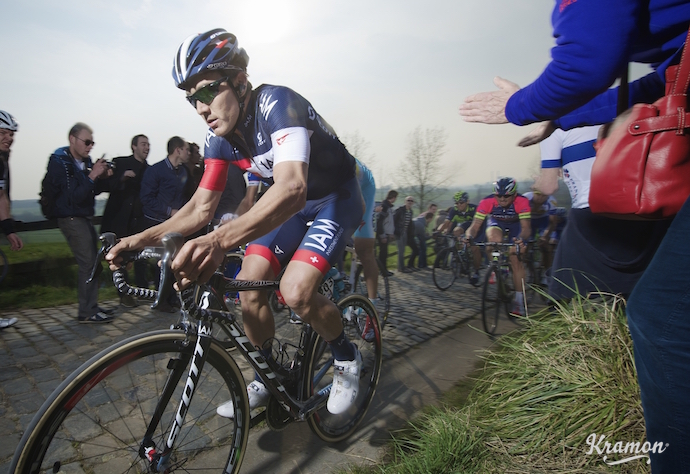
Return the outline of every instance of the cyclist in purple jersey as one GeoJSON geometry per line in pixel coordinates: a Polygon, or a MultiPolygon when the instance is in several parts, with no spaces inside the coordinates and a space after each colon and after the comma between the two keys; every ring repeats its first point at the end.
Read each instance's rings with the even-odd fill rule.
{"type": "MultiPolygon", "coordinates": [[[[274,279],[285,265],[280,291],[287,304],[329,343],[335,360],[333,384],[327,406],[330,413],[339,414],[348,410],[357,393],[362,359],[358,349],[345,336],[339,311],[329,299],[317,292],[324,275],[341,254],[348,239],[360,223],[364,210],[364,203],[355,175],[355,161],[327,123],[316,112],[309,102],[292,90],[282,86],[264,85],[253,91],[246,72],[249,56],[238,44],[236,37],[221,28],[187,38],[181,45],[174,60],[173,75],[176,85],[187,92],[187,99],[210,128],[206,141],[205,170],[197,191],[186,206],[165,222],[142,233],[124,239],[106,256],[114,268],[119,261],[118,252],[155,244],[169,232],[192,233],[210,221],[222,195],[229,166],[236,166],[273,182],[263,197],[244,214],[210,233],[187,242],[171,264],[179,285],[184,288],[196,281],[207,281],[220,265],[227,250],[249,241],[239,278],[247,280],[274,279]]],[[[272,352],[269,344],[275,333],[273,316],[264,290],[241,292],[244,328],[250,341],[268,358],[272,352]]],[[[248,386],[250,409],[265,404],[270,395],[261,382],[255,381],[248,386]]],[[[229,417],[234,411],[225,404],[217,409],[220,415],[229,417]]]]}

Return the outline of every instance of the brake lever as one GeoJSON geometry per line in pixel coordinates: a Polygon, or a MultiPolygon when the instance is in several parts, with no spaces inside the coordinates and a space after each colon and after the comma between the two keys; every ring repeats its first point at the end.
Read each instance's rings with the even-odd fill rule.
{"type": "Polygon", "coordinates": [[[160,280],[157,298],[151,306],[152,309],[157,309],[162,303],[167,302],[172,290],[172,285],[174,281],[174,276],[170,267],[172,262],[184,243],[184,238],[182,234],[178,233],[171,233],[165,235],[162,240],[164,250],[164,254],[161,260],[160,275],[160,280]]]}
{"type": "Polygon", "coordinates": [[[98,238],[101,242],[101,247],[98,252],[95,259],[93,268],[88,279],[87,279],[86,283],[89,284],[101,274],[103,270],[101,263],[101,261],[109,250],[116,244],[118,240],[115,234],[108,232],[109,233],[104,233],[98,238]]]}

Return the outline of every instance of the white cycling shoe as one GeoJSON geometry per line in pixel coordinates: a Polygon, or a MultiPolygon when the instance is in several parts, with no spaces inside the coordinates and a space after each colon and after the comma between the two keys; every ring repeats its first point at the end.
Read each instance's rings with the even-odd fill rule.
{"type": "MultiPolygon", "coordinates": [[[[250,411],[252,411],[267,404],[270,396],[270,393],[263,383],[255,380],[250,383],[247,387],[247,389],[250,411]]],[[[234,416],[234,405],[232,400],[231,400],[217,407],[217,414],[220,416],[232,419],[234,416]]]]}
{"type": "Polygon", "coordinates": [[[338,415],[346,412],[353,404],[357,396],[359,387],[359,376],[362,364],[362,357],[359,349],[355,348],[356,353],[355,360],[351,361],[341,361],[335,360],[333,365],[334,373],[332,385],[327,404],[327,409],[331,414],[338,415]]]}

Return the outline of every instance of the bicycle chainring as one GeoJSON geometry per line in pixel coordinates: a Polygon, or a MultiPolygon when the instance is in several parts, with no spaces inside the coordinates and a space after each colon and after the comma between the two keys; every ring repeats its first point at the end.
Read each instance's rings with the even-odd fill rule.
{"type": "Polygon", "coordinates": [[[273,431],[282,431],[295,420],[290,414],[290,413],[283,408],[275,397],[271,396],[266,407],[265,416],[266,422],[269,428],[273,431]]]}

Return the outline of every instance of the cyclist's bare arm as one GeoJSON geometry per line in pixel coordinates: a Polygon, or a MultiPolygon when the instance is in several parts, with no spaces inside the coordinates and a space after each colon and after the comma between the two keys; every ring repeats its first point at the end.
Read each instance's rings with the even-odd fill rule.
{"type": "Polygon", "coordinates": [[[549,223],[547,229],[546,229],[541,237],[541,239],[548,241],[553,231],[555,231],[559,221],[558,217],[554,215],[550,215],[552,216],[549,216],[549,223]]]}
{"type": "Polygon", "coordinates": [[[538,191],[546,195],[550,195],[557,191],[558,187],[558,180],[561,172],[561,168],[542,168],[538,177],[532,187],[533,191],[538,191]]]}
{"type": "Polygon", "coordinates": [[[531,222],[530,218],[525,218],[527,219],[522,219],[520,220],[521,228],[521,232],[519,237],[517,238],[523,240],[529,240],[531,233],[531,222]]]}
{"type": "Polygon", "coordinates": [[[476,238],[478,232],[481,227],[483,220],[479,219],[475,217],[472,222],[472,223],[465,233],[466,236],[468,236],[472,238],[476,238]]]}
{"type": "Polygon", "coordinates": [[[451,222],[450,220],[446,219],[441,225],[438,230],[442,233],[444,233],[448,232],[449,228],[450,228],[451,222]]]}
{"type": "Polygon", "coordinates": [[[200,229],[211,220],[223,192],[206,189],[199,187],[188,203],[167,220],[138,234],[123,238],[112,248],[106,257],[110,264],[111,271],[120,267],[118,255],[121,251],[140,250],[147,246],[158,245],[163,237],[167,234],[176,232],[184,235],[188,235],[200,229]]]}
{"type": "Polygon", "coordinates": [[[236,219],[220,227],[212,233],[187,242],[174,260],[172,267],[183,288],[195,280],[207,281],[220,264],[224,256],[226,250],[264,235],[279,226],[303,208],[306,202],[308,164],[298,161],[289,161],[276,164],[273,170],[274,183],[251,209],[236,219]]]}

